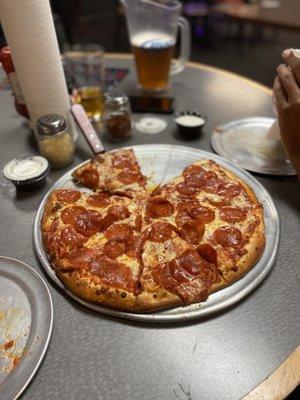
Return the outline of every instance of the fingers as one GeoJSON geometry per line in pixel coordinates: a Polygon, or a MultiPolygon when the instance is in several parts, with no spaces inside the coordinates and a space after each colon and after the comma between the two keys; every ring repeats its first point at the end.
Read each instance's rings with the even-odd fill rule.
{"type": "Polygon", "coordinates": [[[277,76],[274,81],[273,88],[273,93],[275,100],[276,105],[278,110],[281,110],[285,108],[288,104],[288,102],[287,95],[280,79],[279,76],[277,76]]]}
{"type": "Polygon", "coordinates": [[[285,65],[281,64],[277,69],[278,74],[281,80],[283,86],[287,94],[288,100],[292,102],[296,102],[299,99],[300,95],[300,90],[292,71],[285,65]]]}
{"type": "Polygon", "coordinates": [[[283,59],[286,64],[291,68],[298,84],[300,85],[300,50],[294,49],[286,49],[282,54],[283,59]]]}

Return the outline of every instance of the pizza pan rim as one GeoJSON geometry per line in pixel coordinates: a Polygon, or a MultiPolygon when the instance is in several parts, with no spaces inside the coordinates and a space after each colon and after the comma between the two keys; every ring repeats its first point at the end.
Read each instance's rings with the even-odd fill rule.
{"type": "MultiPolygon", "coordinates": [[[[211,295],[206,302],[182,307],[178,307],[154,312],[142,313],[135,313],[119,311],[85,301],[71,292],[56,276],[50,265],[45,251],[43,247],[40,228],[42,214],[48,195],[55,189],[70,184],[70,178],[73,171],[88,161],[83,162],[66,173],[53,185],[43,198],[36,215],[34,225],[33,239],[35,252],[44,270],[53,281],[73,299],[92,310],[109,316],[146,323],[175,323],[204,318],[222,311],[232,306],[243,299],[257,287],[267,276],[273,267],[279,246],[280,226],[279,216],[273,200],[267,190],[248,172],[236,166],[229,161],[218,155],[200,149],[178,145],[152,144],[122,147],[122,149],[133,149],[137,157],[152,158],[151,154],[170,154],[169,159],[181,153],[188,157],[192,157],[195,161],[202,158],[210,158],[234,173],[250,186],[264,206],[266,230],[267,234],[266,247],[260,260],[250,271],[239,280],[231,285],[211,295]]],[[[189,160],[186,165],[191,164],[189,160]]],[[[143,160],[141,166],[143,169],[143,160]]]]}

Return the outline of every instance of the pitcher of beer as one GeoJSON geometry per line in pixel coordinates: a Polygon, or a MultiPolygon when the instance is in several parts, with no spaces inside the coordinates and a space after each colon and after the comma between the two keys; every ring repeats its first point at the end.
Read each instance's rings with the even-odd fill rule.
{"type": "Polygon", "coordinates": [[[188,21],[179,15],[182,7],[180,2],[176,0],[121,0],[125,7],[130,40],[134,55],[139,85],[142,88],[149,91],[160,91],[168,88],[169,74],[175,74],[181,72],[184,68],[190,53],[190,29],[188,21]],[[181,31],[181,48],[179,58],[171,63],[173,57],[177,34],[178,26],[181,31]]]}

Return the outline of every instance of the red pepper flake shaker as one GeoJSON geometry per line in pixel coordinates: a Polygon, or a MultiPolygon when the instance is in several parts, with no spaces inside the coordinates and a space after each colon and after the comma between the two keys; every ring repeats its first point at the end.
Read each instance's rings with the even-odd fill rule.
{"type": "Polygon", "coordinates": [[[107,136],[114,141],[121,141],[126,139],[131,136],[132,121],[130,103],[128,98],[125,94],[118,92],[113,92],[105,95],[105,108],[103,117],[103,121],[107,136]]]}
{"type": "Polygon", "coordinates": [[[15,106],[18,113],[24,117],[29,119],[29,115],[22,92],[14,66],[12,59],[11,54],[10,48],[7,46],[3,46],[0,51],[0,61],[7,75],[14,94],[15,100],[15,106]]]}

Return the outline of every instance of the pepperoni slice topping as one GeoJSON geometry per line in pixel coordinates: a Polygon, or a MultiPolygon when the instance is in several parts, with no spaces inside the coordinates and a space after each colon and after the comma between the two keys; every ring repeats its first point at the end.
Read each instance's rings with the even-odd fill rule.
{"type": "Polygon", "coordinates": [[[178,192],[184,195],[193,195],[199,192],[199,188],[196,187],[186,181],[179,183],[175,186],[175,187],[178,192]]]}
{"type": "Polygon", "coordinates": [[[87,239],[87,237],[79,233],[71,226],[72,227],[67,227],[62,230],[61,235],[61,241],[66,244],[69,245],[75,246],[76,247],[82,245],[87,239]]]}
{"type": "Polygon", "coordinates": [[[193,280],[194,276],[192,275],[185,269],[181,266],[179,260],[175,259],[168,264],[169,270],[172,277],[177,283],[188,283],[188,282],[193,280]]]}
{"type": "Polygon", "coordinates": [[[115,155],[112,160],[112,165],[117,168],[124,169],[137,170],[137,167],[135,163],[126,156],[116,155],[115,155]]]}
{"type": "Polygon", "coordinates": [[[101,231],[102,232],[107,230],[113,223],[118,221],[119,220],[118,217],[114,214],[107,214],[102,220],[100,224],[99,231],[101,231]]]}
{"type": "Polygon", "coordinates": [[[196,165],[190,165],[185,168],[182,173],[183,177],[187,179],[191,177],[201,177],[205,174],[205,170],[200,166],[196,165]]]}
{"type": "Polygon", "coordinates": [[[212,284],[217,281],[220,277],[216,267],[205,260],[198,254],[196,250],[188,250],[170,262],[158,265],[154,269],[152,273],[155,282],[171,291],[176,293],[186,302],[202,301],[207,298],[212,284]]]}
{"type": "Polygon", "coordinates": [[[114,238],[107,241],[104,246],[104,251],[107,256],[112,259],[114,259],[123,254],[124,254],[128,247],[128,243],[124,240],[121,238],[114,238]]]}
{"type": "Polygon", "coordinates": [[[238,228],[227,226],[226,226],[218,228],[214,233],[213,236],[216,242],[222,246],[223,247],[232,247],[239,246],[242,244],[243,240],[242,234],[240,230],[238,228]]]}
{"type": "Polygon", "coordinates": [[[200,256],[204,259],[210,263],[217,265],[217,252],[210,244],[204,243],[205,244],[201,244],[197,247],[197,251],[200,256]]]}
{"type": "Polygon", "coordinates": [[[133,229],[130,225],[119,223],[121,224],[116,224],[112,225],[106,230],[104,234],[107,239],[116,239],[116,238],[124,240],[129,243],[131,243],[133,238],[133,229]]]}
{"type": "Polygon", "coordinates": [[[164,242],[170,238],[175,228],[170,224],[162,221],[159,222],[154,222],[156,223],[152,224],[151,229],[148,235],[148,239],[151,241],[156,242],[164,242]]]}
{"type": "Polygon", "coordinates": [[[85,247],[71,254],[67,257],[66,263],[64,263],[64,270],[65,268],[84,269],[88,269],[90,264],[95,257],[96,255],[95,249],[93,249],[85,247]]]}
{"type": "Polygon", "coordinates": [[[190,219],[200,219],[203,223],[207,224],[215,219],[215,212],[211,209],[207,207],[201,206],[197,200],[192,200],[189,202],[183,203],[179,203],[177,208],[180,210],[176,218],[176,222],[180,225],[181,225],[185,222],[186,222],[190,219]]]}
{"type": "Polygon", "coordinates": [[[80,215],[86,211],[86,210],[84,207],[80,206],[71,206],[73,207],[68,207],[64,209],[61,215],[61,216],[62,221],[66,224],[69,224],[74,226],[77,219],[80,215]]]}
{"type": "Polygon", "coordinates": [[[218,177],[216,173],[212,171],[208,171],[210,172],[206,172],[201,185],[201,189],[207,192],[215,194],[216,193],[217,193],[221,184],[218,177]]]}
{"type": "Polygon", "coordinates": [[[82,194],[78,191],[70,189],[63,189],[58,192],[56,196],[58,201],[67,203],[71,203],[75,202],[80,199],[81,195],[82,194]]]}
{"type": "Polygon", "coordinates": [[[137,259],[141,262],[142,262],[141,257],[142,259],[142,250],[144,245],[147,238],[147,236],[145,232],[140,235],[133,237],[133,240],[130,248],[126,251],[126,255],[137,259]]]}
{"type": "Polygon", "coordinates": [[[200,220],[204,223],[206,224],[212,222],[215,218],[215,212],[209,208],[207,207],[201,206],[197,206],[199,207],[190,208],[192,209],[188,210],[188,214],[194,219],[196,219],[200,220]]]}
{"type": "Polygon", "coordinates": [[[156,198],[151,198],[148,202],[146,210],[146,214],[150,217],[152,218],[163,217],[171,216],[174,212],[174,206],[167,200],[163,198],[159,197],[154,197],[156,198]]]}
{"type": "Polygon", "coordinates": [[[170,263],[174,265],[173,271],[177,267],[179,266],[184,269],[190,273],[194,275],[198,275],[201,271],[203,269],[208,267],[209,263],[205,260],[198,254],[196,250],[187,250],[170,263]]]}
{"type": "Polygon", "coordinates": [[[91,236],[98,232],[102,221],[102,217],[101,214],[94,210],[85,210],[85,212],[81,213],[76,219],[74,226],[77,232],[83,235],[87,236],[91,236]]]}
{"type": "Polygon", "coordinates": [[[86,168],[79,175],[81,183],[88,188],[93,189],[97,188],[97,187],[99,180],[99,174],[96,169],[90,168],[86,168]]]}
{"type": "Polygon", "coordinates": [[[104,255],[92,261],[90,268],[90,272],[99,277],[102,282],[114,287],[127,290],[133,293],[136,289],[136,286],[132,276],[131,269],[124,264],[111,259],[104,255]]]}
{"type": "Polygon", "coordinates": [[[205,231],[205,227],[201,220],[192,220],[194,221],[189,221],[183,224],[183,225],[180,231],[180,235],[187,243],[192,244],[198,244],[198,243],[203,236],[205,231]]]}
{"type": "Polygon", "coordinates": [[[116,178],[122,183],[127,185],[134,183],[143,183],[143,178],[139,172],[128,170],[124,170],[118,174],[116,178]]]}
{"type": "Polygon", "coordinates": [[[198,205],[198,206],[187,209],[184,210],[179,212],[176,217],[176,222],[178,226],[182,226],[183,224],[187,222],[191,222],[193,220],[197,220],[201,221],[206,224],[210,223],[211,222],[215,219],[215,215],[214,211],[206,207],[198,205]]]}
{"type": "Polygon", "coordinates": [[[187,210],[200,206],[200,204],[197,200],[196,198],[181,196],[180,198],[179,196],[179,201],[177,205],[178,210],[187,210]]]}
{"type": "Polygon", "coordinates": [[[129,211],[126,206],[120,205],[113,205],[115,206],[111,206],[108,210],[108,214],[112,214],[116,216],[117,216],[118,220],[122,220],[128,218],[130,215],[129,211]]]}
{"type": "Polygon", "coordinates": [[[176,216],[175,220],[178,227],[182,227],[185,223],[190,222],[192,222],[192,217],[189,215],[187,210],[183,211],[180,211],[176,216]]]}
{"type": "Polygon", "coordinates": [[[88,204],[89,204],[96,207],[102,208],[108,206],[110,203],[110,199],[107,193],[98,193],[96,194],[90,195],[87,200],[88,204]]]}
{"type": "Polygon", "coordinates": [[[136,216],[135,221],[135,230],[139,232],[141,232],[142,226],[142,217],[140,214],[136,216]]]}
{"type": "Polygon", "coordinates": [[[223,182],[220,186],[218,190],[218,195],[223,196],[229,198],[233,198],[239,195],[242,191],[243,190],[241,185],[239,184],[227,183],[223,182]]]}
{"type": "Polygon", "coordinates": [[[221,220],[231,223],[233,223],[243,221],[246,219],[247,215],[247,211],[246,211],[239,207],[222,207],[220,211],[220,216],[221,220]]]}

